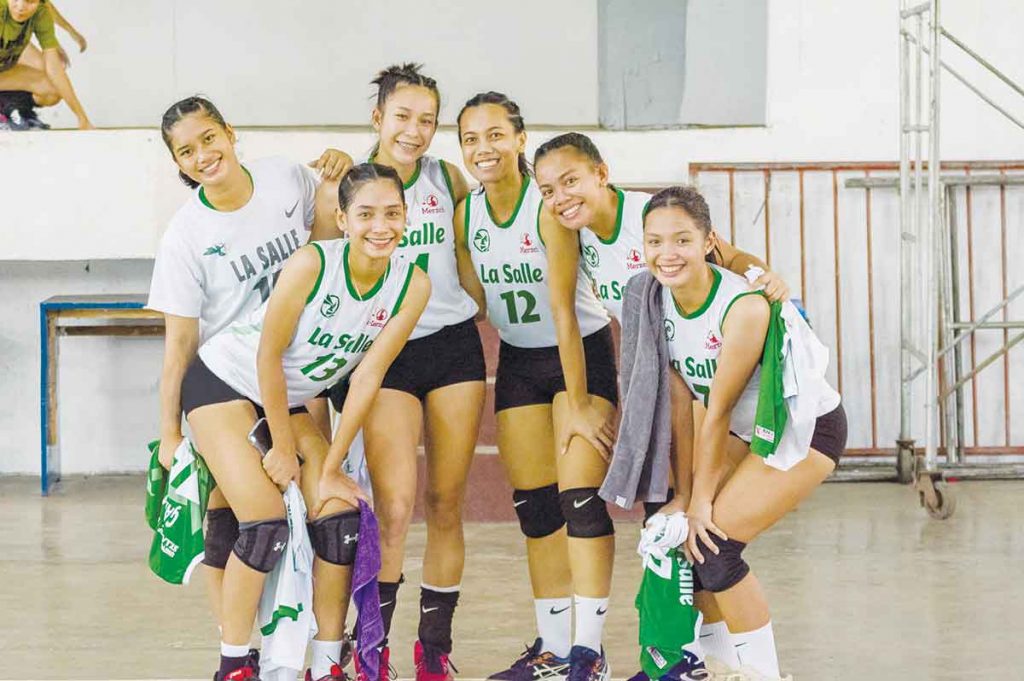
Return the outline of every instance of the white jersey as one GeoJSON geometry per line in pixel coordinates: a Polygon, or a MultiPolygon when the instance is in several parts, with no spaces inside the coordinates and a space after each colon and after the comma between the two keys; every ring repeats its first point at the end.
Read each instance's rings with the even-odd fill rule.
{"type": "Polygon", "coordinates": [[[244,165],[253,180],[253,195],[245,205],[235,211],[218,211],[207,204],[201,187],[175,214],[161,240],[156,257],[147,307],[168,314],[199,319],[200,345],[229,324],[253,311],[268,299],[273,284],[286,259],[308,241],[314,218],[317,177],[308,167],[280,158],[265,158],[244,165]]]}
{"type": "MultiPolygon", "coordinates": [[[[712,287],[707,299],[699,309],[688,315],[681,312],[667,287],[662,291],[664,324],[671,366],[683,379],[693,395],[707,406],[712,382],[717,369],[717,361],[722,345],[722,326],[732,304],[744,295],[761,295],[760,291],[751,291],[745,278],[715,265],[709,265],[713,275],[712,287]]],[[[761,368],[758,364],[732,411],[729,429],[746,442],[752,439],[759,391],[761,368]]]]}
{"type": "Polygon", "coordinates": [[[453,226],[455,204],[450,179],[443,163],[433,157],[423,156],[418,163],[416,172],[405,186],[405,199],[407,206],[407,227],[398,247],[400,254],[413,261],[430,276],[432,286],[430,299],[410,338],[415,339],[429,335],[447,326],[461,323],[475,316],[478,306],[460,284],[457,267],[453,226]]]}
{"type": "MultiPolygon", "coordinates": [[[[387,322],[400,308],[414,269],[412,262],[393,254],[387,270],[370,290],[361,296],[353,285],[348,267],[349,241],[339,239],[312,243],[322,258],[320,275],[299,317],[291,344],[285,350],[282,357],[289,407],[302,405],[345,377],[358,365],[387,322]]],[[[235,390],[258,404],[261,400],[257,376],[256,359],[266,306],[264,304],[247,319],[233,323],[200,348],[199,355],[214,374],[235,390]]]]}
{"type": "MultiPolygon", "coordinates": [[[[475,268],[485,291],[489,319],[503,341],[513,346],[528,348],[557,346],[557,339],[551,307],[547,276],[548,265],[538,225],[539,212],[542,205],[541,195],[531,177],[525,177],[519,200],[510,218],[502,224],[495,223],[483,188],[472,192],[467,200],[465,218],[466,242],[475,268]]],[[[576,294],[576,312],[581,335],[585,337],[596,332],[609,323],[608,315],[596,297],[581,264],[576,294]]]]}
{"type": "Polygon", "coordinates": [[[616,188],[618,207],[614,231],[606,242],[589,229],[580,230],[581,259],[600,300],[611,315],[621,322],[625,286],[631,277],[647,267],[643,255],[643,212],[650,198],[646,192],[624,191],[616,188]]]}
{"type": "Polygon", "coordinates": [[[262,637],[260,666],[262,679],[296,679],[304,666],[305,656],[309,642],[319,631],[313,611],[313,584],[312,573],[314,554],[306,525],[307,513],[304,500],[297,484],[293,481],[288,484],[283,496],[289,528],[287,545],[280,560],[265,580],[258,612],[258,623],[262,637]]]}

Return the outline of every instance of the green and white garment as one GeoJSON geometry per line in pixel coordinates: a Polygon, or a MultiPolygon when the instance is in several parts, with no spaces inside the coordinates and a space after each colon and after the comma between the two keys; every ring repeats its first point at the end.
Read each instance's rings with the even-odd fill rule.
{"type": "Polygon", "coordinates": [[[302,670],[309,641],[318,633],[318,626],[312,609],[313,595],[312,573],[314,556],[306,525],[307,515],[304,500],[296,483],[291,481],[283,494],[289,529],[288,543],[281,558],[266,578],[258,610],[257,622],[262,638],[260,666],[262,679],[296,679],[302,670]]]}
{"type": "MultiPolygon", "coordinates": [[[[744,278],[716,265],[709,264],[713,278],[712,286],[707,298],[700,308],[689,314],[680,310],[670,291],[665,290],[662,295],[664,330],[668,344],[670,365],[681,376],[693,395],[707,406],[712,382],[718,366],[718,359],[723,343],[722,328],[728,313],[735,301],[747,295],[764,295],[759,291],[751,291],[744,278]]],[[[761,378],[762,367],[757,366],[732,410],[729,430],[746,442],[750,442],[754,433],[754,424],[761,378]]]]}
{"type": "MultiPolygon", "coordinates": [[[[339,239],[312,243],[321,259],[320,273],[299,317],[291,344],[285,350],[282,357],[289,407],[301,406],[348,375],[363,358],[388,321],[400,310],[415,267],[409,260],[393,254],[387,269],[369,291],[360,295],[353,282],[349,268],[349,241],[339,239]]],[[[261,402],[256,365],[257,352],[267,306],[263,305],[244,321],[234,322],[200,348],[199,355],[212,372],[236,391],[258,404],[261,402]]]]}
{"type": "Polygon", "coordinates": [[[172,584],[187,584],[194,569],[204,558],[204,544],[203,523],[210,493],[214,486],[214,482],[205,463],[186,437],[175,452],[173,461],[169,474],[159,463],[159,440],[148,444],[151,455],[147,479],[146,518],[154,534],[149,555],[149,565],[154,574],[172,584]]]}
{"type": "Polygon", "coordinates": [[[695,606],[693,584],[694,574],[693,567],[685,558],[682,550],[672,549],[663,558],[650,554],[644,556],[644,572],[635,603],[639,616],[640,665],[650,679],[659,679],[683,658],[685,651],[699,657],[698,633],[700,624],[700,614],[695,606]]]}
{"type": "Polygon", "coordinates": [[[416,263],[431,279],[431,296],[409,340],[421,338],[436,332],[447,326],[458,324],[474,317],[478,306],[460,284],[455,249],[454,219],[455,199],[448,170],[443,162],[430,156],[423,156],[418,161],[414,174],[404,186],[404,196],[407,206],[407,226],[398,246],[397,253],[416,263]]]}
{"type": "MultiPolygon", "coordinates": [[[[547,259],[538,226],[538,217],[543,201],[534,181],[528,176],[523,179],[521,194],[511,216],[501,224],[495,220],[484,189],[472,192],[467,199],[464,225],[467,246],[475,269],[485,292],[489,321],[497,330],[502,341],[520,348],[554,347],[557,342],[547,277],[547,259]]],[[[598,331],[609,323],[609,316],[596,297],[581,263],[575,299],[576,312],[581,335],[585,337],[598,331]]]]}
{"type": "Polygon", "coordinates": [[[614,231],[606,241],[589,229],[580,230],[581,263],[593,283],[596,295],[609,313],[621,323],[622,319],[622,309],[626,285],[631,277],[646,268],[643,252],[643,212],[650,199],[650,194],[634,191],[624,191],[617,188],[618,206],[614,231]]]}

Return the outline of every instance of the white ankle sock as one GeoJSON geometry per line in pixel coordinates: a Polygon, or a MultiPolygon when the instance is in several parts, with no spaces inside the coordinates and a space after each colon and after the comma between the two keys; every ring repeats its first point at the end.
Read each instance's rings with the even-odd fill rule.
{"type": "Polygon", "coordinates": [[[702,653],[705,657],[709,656],[714,657],[716,661],[725,665],[734,670],[738,670],[741,666],[725,621],[711,623],[705,623],[700,627],[699,641],[702,653]]]}
{"type": "Polygon", "coordinates": [[[562,598],[535,599],[535,610],[539,635],[542,640],[543,649],[563,658],[568,657],[571,646],[572,612],[572,600],[569,596],[562,598]]]}
{"type": "Polygon", "coordinates": [[[608,608],[609,598],[592,598],[575,595],[575,619],[576,627],[574,645],[580,645],[601,653],[601,647],[603,628],[608,608]]]}
{"type": "Polygon", "coordinates": [[[776,679],[780,678],[779,668],[771,621],[755,631],[731,634],[732,640],[741,667],[748,667],[771,679],[776,679]]]}
{"type": "Polygon", "coordinates": [[[339,664],[342,645],[342,641],[322,641],[314,639],[312,642],[311,661],[311,675],[312,679],[319,679],[330,674],[332,665],[339,664]]]}
{"type": "Polygon", "coordinates": [[[222,641],[220,645],[221,655],[225,657],[231,657],[235,658],[240,657],[244,657],[249,654],[249,645],[234,645],[225,643],[222,641]]]}

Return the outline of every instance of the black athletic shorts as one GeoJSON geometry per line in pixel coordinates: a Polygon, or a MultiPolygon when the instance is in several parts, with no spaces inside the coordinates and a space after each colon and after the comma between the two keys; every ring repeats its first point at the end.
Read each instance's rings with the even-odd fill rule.
{"type": "MultiPolygon", "coordinates": [[[[558,392],[565,391],[565,381],[557,346],[534,348],[522,348],[501,342],[495,387],[495,411],[537,404],[550,404],[558,392]]],[[[610,325],[582,339],[586,364],[588,394],[604,398],[614,405],[618,403],[617,373],[614,346],[610,325]]]]}
{"type": "MultiPolygon", "coordinates": [[[[475,321],[471,318],[463,322],[445,327],[429,335],[407,342],[390,367],[382,382],[382,389],[391,389],[408,393],[423,401],[428,393],[447,386],[465,382],[486,380],[486,373],[482,343],[475,321]]],[[[348,387],[346,380],[328,390],[333,405],[340,413],[348,387]]]]}
{"type": "Polygon", "coordinates": [[[846,446],[848,431],[847,417],[841,402],[834,410],[817,418],[810,446],[833,460],[837,466],[846,446]]]}
{"type": "MultiPolygon", "coordinates": [[[[182,410],[186,417],[195,409],[204,406],[238,400],[244,400],[252,404],[257,414],[257,418],[265,418],[265,413],[262,407],[232,388],[210,370],[198,355],[188,368],[183,379],[181,387],[181,404],[182,410]]],[[[290,414],[308,412],[304,405],[288,409],[290,414]]]]}

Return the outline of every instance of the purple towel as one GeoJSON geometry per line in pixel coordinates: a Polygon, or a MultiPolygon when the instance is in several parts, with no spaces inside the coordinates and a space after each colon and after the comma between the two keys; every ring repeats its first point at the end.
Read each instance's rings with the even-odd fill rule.
{"type": "Polygon", "coordinates": [[[381,558],[379,529],[376,517],[368,504],[363,501],[359,501],[360,517],[358,541],[352,577],[352,601],[358,610],[355,631],[360,668],[365,671],[367,679],[379,679],[380,655],[379,645],[384,641],[384,627],[381,612],[377,577],[381,567],[381,558]]]}

